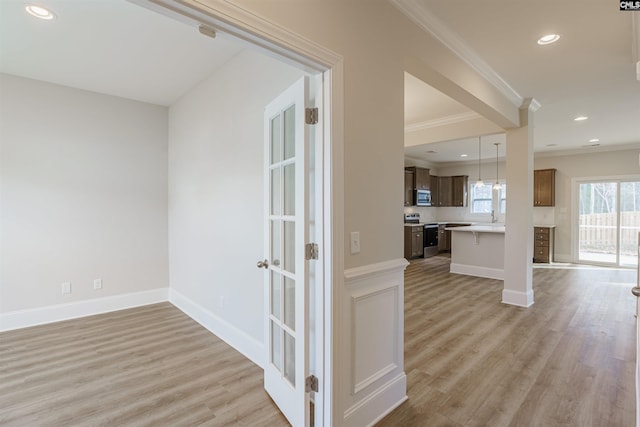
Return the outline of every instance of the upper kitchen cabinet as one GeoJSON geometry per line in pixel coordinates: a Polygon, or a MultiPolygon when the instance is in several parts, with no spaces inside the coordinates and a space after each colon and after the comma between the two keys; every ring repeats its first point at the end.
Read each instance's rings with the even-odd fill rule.
{"type": "Polygon", "coordinates": [[[468,176],[452,176],[452,206],[461,207],[467,206],[467,192],[468,176]]]}
{"type": "Polygon", "coordinates": [[[432,206],[438,206],[439,204],[439,200],[438,181],[438,177],[434,175],[430,175],[431,191],[431,196],[432,206]]]}
{"type": "Polygon", "coordinates": [[[404,185],[404,206],[411,206],[415,205],[414,194],[414,188],[415,172],[409,168],[405,168],[404,185]]]}
{"type": "Polygon", "coordinates": [[[442,176],[438,177],[437,198],[437,202],[433,205],[442,206],[446,206],[463,207],[467,205],[467,192],[468,176],[465,175],[461,176],[442,176]]]}
{"type": "Polygon", "coordinates": [[[408,167],[404,169],[413,172],[414,176],[414,181],[413,186],[414,190],[431,190],[431,183],[430,170],[426,168],[417,167],[408,167]]]}
{"type": "Polygon", "coordinates": [[[438,201],[437,206],[452,206],[452,176],[439,176],[437,182],[438,180],[438,201]]]}
{"type": "Polygon", "coordinates": [[[555,206],[555,175],[556,169],[544,169],[542,170],[534,170],[534,207],[555,206]]]}

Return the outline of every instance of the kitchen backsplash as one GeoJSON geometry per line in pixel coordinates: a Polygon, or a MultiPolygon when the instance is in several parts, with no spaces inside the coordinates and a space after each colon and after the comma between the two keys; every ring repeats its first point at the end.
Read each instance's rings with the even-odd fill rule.
{"type": "MultiPolygon", "coordinates": [[[[412,206],[404,208],[404,213],[420,213],[421,222],[427,223],[429,222],[450,221],[491,222],[490,214],[471,214],[468,207],[422,207],[412,206]]],[[[537,207],[533,209],[533,223],[539,225],[555,225],[555,207],[537,207]]],[[[503,223],[507,222],[504,215],[498,216],[498,222],[503,223]]]]}

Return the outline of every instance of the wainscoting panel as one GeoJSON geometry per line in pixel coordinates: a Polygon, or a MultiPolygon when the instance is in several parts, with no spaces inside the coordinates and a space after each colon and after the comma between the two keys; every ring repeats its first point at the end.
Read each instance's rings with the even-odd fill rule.
{"type": "Polygon", "coordinates": [[[404,259],[398,259],[372,265],[345,270],[345,284],[344,319],[348,320],[345,326],[344,342],[342,347],[345,351],[343,362],[348,373],[344,379],[345,401],[344,426],[362,426],[374,424],[406,399],[406,376],[404,372],[404,270],[409,263],[404,259]]]}

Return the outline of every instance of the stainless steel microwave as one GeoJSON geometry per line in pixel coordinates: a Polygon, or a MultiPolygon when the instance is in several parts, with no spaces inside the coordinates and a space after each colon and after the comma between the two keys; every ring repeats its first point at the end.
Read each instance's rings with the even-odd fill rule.
{"type": "Polygon", "coordinates": [[[431,200],[431,191],[429,190],[425,190],[419,189],[417,190],[416,191],[416,206],[430,206],[432,205],[431,200]]]}

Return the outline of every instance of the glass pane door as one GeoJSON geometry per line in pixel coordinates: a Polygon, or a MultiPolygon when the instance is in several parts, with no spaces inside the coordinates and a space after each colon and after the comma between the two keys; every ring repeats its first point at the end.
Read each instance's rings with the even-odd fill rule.
{"type": "Polygon", "coordinates": [[[638,266],[637,246],[638,233],[640,229],[640,182],[636,181],[615,181],[587,182],[579,184],[578,258],[580,262],[626,266],[638,266]]]}

